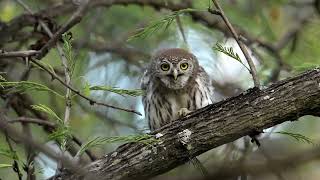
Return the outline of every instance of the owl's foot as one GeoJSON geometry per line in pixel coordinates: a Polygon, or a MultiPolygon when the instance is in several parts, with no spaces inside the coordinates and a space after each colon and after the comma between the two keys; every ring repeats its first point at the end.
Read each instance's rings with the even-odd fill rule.
{"type": "Polygon", "coordinates": [[[193,111],[191,111],[186,108],[181,108],[178,112],[179,117],[183,117],[192,112],[193,111]]]}

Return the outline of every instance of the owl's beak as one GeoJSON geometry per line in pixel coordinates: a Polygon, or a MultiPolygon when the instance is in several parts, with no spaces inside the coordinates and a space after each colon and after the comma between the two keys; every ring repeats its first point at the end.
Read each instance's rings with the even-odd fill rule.
{"type": "Polygon", "coordinates": [[[173,71],[173,74],[174,80],[177,80],[178,76],[178,72],[175,68],[173,71]]]}

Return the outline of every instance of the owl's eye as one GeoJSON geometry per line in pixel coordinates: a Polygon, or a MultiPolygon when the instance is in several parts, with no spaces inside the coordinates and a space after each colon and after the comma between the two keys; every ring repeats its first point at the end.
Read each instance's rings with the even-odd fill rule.
{"type": "Polygon", "coordinates": [[[167,63],[163,63],[162,65],[161,63],[161,69],[164,71],[168,71],[170,67],[171,66],[167,63]]]}
{"type": "Polygon", "coordinates": [[[180,69],[185,70],[188,68],[188,63],[181,63],[180,65],[180,69]]]}

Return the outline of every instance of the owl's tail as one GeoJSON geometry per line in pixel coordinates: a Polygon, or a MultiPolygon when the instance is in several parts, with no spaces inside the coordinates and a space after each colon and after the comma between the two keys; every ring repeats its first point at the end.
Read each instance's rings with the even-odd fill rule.
{"type": "Polygon", "coordinates": [[[208,171],[207,170],[203,165],[197,158],[198,157],[193,157],[195,158],[190,158],[190,160],[194,167],[200,171],[204,177],[208,177],[209,175],[208,171]]]}

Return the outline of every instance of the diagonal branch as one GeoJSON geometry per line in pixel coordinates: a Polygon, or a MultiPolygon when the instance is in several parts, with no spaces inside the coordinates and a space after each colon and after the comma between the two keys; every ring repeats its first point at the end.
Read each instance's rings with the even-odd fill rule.
{"type": "Polygon", "coordinates": [[[103,106],[111,108],[128,112],[134,113],[141,116],[142,115],[141,113],[136,111],[132,109],[127,109],[111,105],[101,102],[97,101],[86,96],[80,92],[80,91],[69,85],[60,78],[58,76],[43,65],[37,61],[32,59],[31,60],[31,61],[42,69],[47,72],[51,75],[52,79],[56,79],[63,85],[69,89],[73,92],[89,102],[91,104],[89,105],[94,105],[94,104],[103,106]]]}
{"type": "Polygon", "coordinates": [[[52,178],[53,179],[60,177],[63,179],[84,179],[93,176],[104,179],[149,178],[170,170],[188,161],[190,157],[195,157],[211,149],[258,131],[280,124],[287,121],[292,121],[305,115],[317,115],[320,109],[320,69],[317,68],[295,77],[280,81],[263,90],[251,89],[240,95],[212,105],[203,108],[191,114],[186,117],[175,121],[152,133],[157,135],[159,142],[152,145],[148,145],[137,143],[127,143],[88,166],[88,174],[82,176],[68,172],[52,178]],[[181,143],[181,135],[185,134],[183,143],[187,144],[188,152],[181,143]]]}
{"type": "Polygon", "coordinates": [[[240,39],[240,37],[235,30],[229,21],[219,3],[218,4],[218,0],[212,0],[212,1],[214,5],[217,10],[215,10],[209,9],[209,12],[213,13],[211,14],[216,14],[220,16],[223,20],[232,34],[237,43],[242,51],[247,61],[250,68],[250,72],[252,76],[254,82],[254,86],[258,88],[260,88],[260,84],[256,69],[252,59],[245,45],[240,39]]]}

